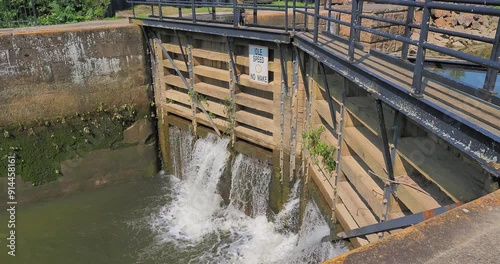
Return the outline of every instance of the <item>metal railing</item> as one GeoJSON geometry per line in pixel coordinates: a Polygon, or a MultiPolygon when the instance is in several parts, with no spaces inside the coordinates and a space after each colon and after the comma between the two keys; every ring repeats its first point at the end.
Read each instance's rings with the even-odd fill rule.
{"type": "Polygon", "coordinates": [[[0,28],[5,28],[25,26],[37,26],[37,16],[35,6],[35,0],[23,0],[21,1],[0,1],[0,28]]]}
{"type": "Polygon", "coordinates": [[[149,18],[156,18],[160,20],[169,19],[183,20],[190,21],[194,23],[201,22],[207,22],[225,24],[231,24],[236,28],[243,26],[276,29],[288,31],[293,23],[290,12],[295,9],[302,9],[305,7],[291,6],[292,1],[285,1],[284,5],[262,4],[258,3],[258,0],[244,1],[238,2],[238,0],[234,1],[222,2],[218,0],[132,0],[126,0],[133,5],[133,17],[140,17],[136,12],[137,5],[146,5],[150,6],[149,18]],[[279,12],[283,13],[283,25],[271,25],[259,24],[258,15],[259,11],[266,11],[279,12]],[[163,14],[163,7],[169,7],[178,9],[175,14],[163,14]],[[252,16],[250,21],[244,20],[248,15],[252,16]]]}
{"type": "Polygon", "coordinates": [[[313,33],[313,42],[317,45],[319,33],[323,33],[320,24],[326,25],[325,31],[335,34],[331,29],[335,27],[344,26],[349,28],[349,36],[339,36],[349,43],[348,59],[353,61],[357,45],[360,41],[361,32],[365,32],[402,43],[400,59],[407,60],[410,47],[416,48],[416,56],[413,65],[414,74],[412,79],[411,94],[417,97],[422,97],[424,90],[423,80],[425,69],[426,51],[432,51],[483,67],[487,69],[484,85],[480,91],[489,96],[496,94],[494,90],[497,77],[500,67],[500,25],[497,26],[494,38],[464,32],[447,28],[441,28],[431,25],[431,16],[432,10],[440,10],[488,16],[496,18],[497,24],[500,16],[500,9],[494,7],[500,4],[499,0],[453,0],[449,1],[433,0],[352,0],[350,11],[331,4],[331,0],[314,0],[314,6],[298,6],[296,0],[292,1],[285,0],[284,5],[270,5],[258,4],[257,0],[247,1],[239,3],[235,0],[225,3],[209,0],[196,1],[192,0],[129,0],[134,5],[138,4],[151,6],[152,17],[160,20],[169,19],[191,20],[194,24],[201,21],[230,24],[237,28],[243,25],[247,28],[251,27],[280,29],[286,31],[313,33]],[[489,59],[473,55],[438,44],[428,42],[429,32],[437,33],[460,38],[465,38],[493,46],[489,59]],[[398,6],[406,9],[406,16],[404,20],[391,19],[364,12],[364,3],[372,3],[398,6]],[[284,12],[282,25],[271,25],[259,24],[258,11],[284,12]],[[402,35],[396,34],[363,24],[367,19],[393,26],[405,27],[402,35]],[[178,14],[165,16],[161,11],[164,6],[174,7],[178,9],[178,14]],[[419,24],[413,20],[416,9],[422,9],[422,18],[419,24]],[[232,16],[232,21],[221,21],[217,18],[226,15],[232,16]],[[251,14],[251,21],[244,21],[242,10],[246,10],[245,15],[251,14]],[[351,15],[350,21],[344,21],[340,18],[340,14],[351,15]],[[206,8],[210,16],[203,16],[199,13],[201,8],[206,8]],[[419,32],[418,40],[410,38],[413,32],[419,32]],[[218,16],[215,11],[219,8],[224,8],[222,13],[218,16]],[[190,15],[186,16],[182,13],[190,10],[190,15]],[[296,22],[300,15],[303,22],[296,22]],[[153,8],[158,7],[156,15],[153,8]],[[310,18],[314,20],[309,24],[310,18]]]}

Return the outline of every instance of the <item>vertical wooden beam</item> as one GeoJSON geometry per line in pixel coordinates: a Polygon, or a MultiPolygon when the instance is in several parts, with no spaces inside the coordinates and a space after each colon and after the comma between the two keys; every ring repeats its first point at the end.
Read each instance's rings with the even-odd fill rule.
{"type": "Polygon", "coordinates": [[[287,78],[288,78],[286,70],[286,59],[284,49],[278,42],[278,49],[280,54],[281,76],[281,80],[280,103],[280,172],[281,176],[280,181],[283,181],[284,167],[284,125],[285,119],[284,115],[285,107],[285,101],[288,88],[287,85],[287,78]]]}
{"type": "Polygon", "coordinates": [[[235,139],[235,128],[236,124],[235,119],[235,109],[236,105],[234,95],[235,97],[236,84],[238,76],[237,75],[237,71],[234,58],[234,52],[232,46],[232,38],[226,37],[226,42],[228,53],[229,59],[228,64],[229,62],[229,88],[230,96],[229,100],[232,107],[227,106],[227,110],[231,111],[227,113],[228,118],[227,122],[230,122],[232,128],[230,132],[232,146],[234,147],[235,139]]]}
{"type": "MultiPolygon", "coordinates": [[[[192,37],[188,35],[188,43],[187,47],[188,59],[187,63],[190,79],[190,85],[188,88],[190,93],[192,94],[191,99],[192,118],[192,122],[194,135],[196,135],[197,127],[197,122],[196,118],[197,110],[195,103],[196,98],[192,98],[196,96],[196,94],[194,86],[194,62],[192,54],[192,48],[193,50],[192,41],[192,37]]],[[[179,39],[179,46],[180,44],[180,37],[179,39]]],[[[180,46],[181,50],[182,52],[182,46],[180,46]]]]}

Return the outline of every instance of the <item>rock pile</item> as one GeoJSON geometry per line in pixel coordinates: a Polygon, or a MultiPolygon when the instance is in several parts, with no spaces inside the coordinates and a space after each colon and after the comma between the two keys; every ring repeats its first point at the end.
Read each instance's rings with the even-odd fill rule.
{"type": "MultiPolygon", "coordinates": [[[[459,13],[446,10],[431,10],[431,26],[442,29],[446,29],[458,32],[466,33],[478,36],[483,36],[493,38],[495,37],[496,28],[498,24],[498,17],[493,17],[467,13],[459,13]]],[[[466,38],[462,38],[439,33],[429,32],[428,38],[428,42],[441,46],[445,46],[457,50],[463,50],[476,45],[484,45],[484,43],[479,42],[466,38]]],[[[421,23],[423,14],[422,10],[417,10],[415,13],[415,23],[421,23]]],[[[414,39],[418,39],[419,31],[415,30],[412,37],[414,39]]]]}

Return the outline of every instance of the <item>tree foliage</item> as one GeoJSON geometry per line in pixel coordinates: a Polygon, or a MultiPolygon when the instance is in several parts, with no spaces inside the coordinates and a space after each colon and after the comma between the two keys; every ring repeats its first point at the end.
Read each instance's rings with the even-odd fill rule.
{"type": "Polygon", "coordinates": [[[39,25],[48,25],[70,23],[100,19],[104,18],[105,12],[110,3],[110,0],[0,0],[0,11],[1,27],[12,27],[24,25],[34,25],[35,17],[33,10],[35,11],[37,20],[39,25]]]}

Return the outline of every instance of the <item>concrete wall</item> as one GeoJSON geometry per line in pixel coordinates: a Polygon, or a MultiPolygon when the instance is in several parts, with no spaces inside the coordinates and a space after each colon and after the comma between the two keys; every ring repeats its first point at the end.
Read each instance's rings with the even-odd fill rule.
{"type": "Polygon", "coordinates": [[[22,122],[75,114],[75,112],[87,112],[96,109],[100,102],[108,105],[131,104],[146,106],[148,101],[146,89],[147,80],[142,33],[137,25],[128,24],[127,20],[112,20],[54,26],[19,29],[8,29],[0,30],[0,125],[16,124],[22,122]]]}

